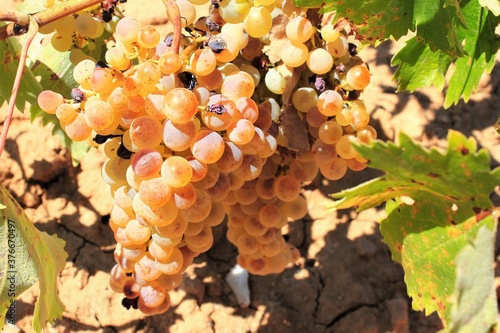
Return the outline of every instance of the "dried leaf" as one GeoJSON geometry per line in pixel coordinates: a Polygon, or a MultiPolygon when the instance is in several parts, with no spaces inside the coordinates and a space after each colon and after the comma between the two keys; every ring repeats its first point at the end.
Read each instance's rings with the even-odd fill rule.
{"type": "Polygon", "coordinates": [[[280,123],[288,148],[293,151],[297,151],[299,154],[310,149],[308,132],[304,124],[298,115],[298,111],[293,106],[291,100],[293,93],[300,78],[301,73],[305,69],[304,65],[297,68],[291,68],[283,64],[277,67],[278,72],[286,79],[286,87],[282,97],[284,109],[280,117],[280,123]]]}
{"type": "Polygon", "coordinates": [[[287,15],[281,14],[273,18],[273,25],[269,33],[268,37],[270,44],[263,47],[263,53],[267,55],[271,63],[278,63],[281,59],[281,50],[284,43],[288,40],[286,36],[286,26],[289,20],[287,15]]]}

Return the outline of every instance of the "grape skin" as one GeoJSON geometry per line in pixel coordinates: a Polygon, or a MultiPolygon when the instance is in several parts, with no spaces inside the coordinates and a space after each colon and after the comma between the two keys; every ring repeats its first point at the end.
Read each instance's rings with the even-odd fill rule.
{"type": "Polygon", "coordinates": [[[54,92],[50,90],[43,90],[38,96],[37,101],[40,108],[44,111],[51,114],[55,114],[56,112],[57,107],[58,107],[64,103],[64,99],[62,95],[58,93],[54,92]]]}

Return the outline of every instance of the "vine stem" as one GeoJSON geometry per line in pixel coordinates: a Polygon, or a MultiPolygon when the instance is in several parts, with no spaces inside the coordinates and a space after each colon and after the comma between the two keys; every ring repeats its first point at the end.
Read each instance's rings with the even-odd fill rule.
{"type": "Polygon", "coordinates": [[[173,25],[174,30],[173,35],[173,39],[171,47],[174,52],[178,55],[180,45],[181,33],[181,17],[179,8],[175,0],[162,0],[166,8],[168,18],[170,19],[173,25]]]}
{"type": "MultiPolygon", "coordinates": [[[[96,5],[102,2],[104,0],[70,0],[72,1],[67,1],[50,8],[48,8],[31,15],[38,25],[38,27],[42,27],[61,18],[75,13],[86,8],[96,5]]],[[[23,27],[26,23],[19,19],[25,17],[25,15],[20,15],[17,13],[7,12],[9,13],[0,13],[0,18],[10,21],[14,21],[23,27]]],[[[0,41],[10,37],[15,36],[14,29],[13,30],[14,23],[10,23],[9,25],[0,27],[0,41]]]]}
{"type": "Polygon", "coordinates": [[[27,57],[28,50],[30,45],[37,33],[39,28],[37,23],[33,17],[30,18],[29,28],[26,37],[22,46],[21,51],[19,62],[8,106],[7,114],[3,126],[2,131],[0,135],[0,157],[5,146],[8,130],[12,119],[18,93],[27,57]]]}
{"type": "Polygon", "coordinates": [[[15,22],[23,26],[28,25],[29,23],[29,15],[25,13],[15,11],[12,11],[8,12],[4,12],[0,13],[0,21],[10,21],[15,22]]]}

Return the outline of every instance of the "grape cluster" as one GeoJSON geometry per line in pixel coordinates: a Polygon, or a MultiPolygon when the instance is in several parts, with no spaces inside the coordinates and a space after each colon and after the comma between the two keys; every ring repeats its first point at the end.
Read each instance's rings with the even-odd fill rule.
{"type": "MultiPolygon", "coordinates": [[[[40,34],[50,34],[50,42],[54,49],[60,52],[71,51],[70,56],[71,61],[76,64],[83,59],[92,58],[84,53],[86,51],[92,51],[97,47],[94,40],[102,36],[105,31],[113,33],[117,22],[122,15],[113,15],[117,13],[116,6],[119,2],[126,2],[126,0],[109,0],[89,8],[74,15],[67,15],[44,26],[39,29],[40,34]]],[[[65,2],[64,0],[43,0],[42,4],[44,8],[51,8],[65,2]]]]}
{"type": "Polygon", "coordinates": [[[102,166],[102,176],[114,199],[109,221],[117,243],[115,254],[116,263],[111,272],[111,288],[125,295],[124,306],[138,308],[146,314],[162,313],[170,307],[168,292],[179,285],[182,274],[197,255],[210,249],[214,242],[212,228],[222,223],[227,215],[227,239],[239,249],[238,263],[252,273],[262,275],[281,272],[300,257],[299,251],[285,241],[281,231],[288,222],[302,218],[307,214],[307,203],[300,190],[320,173],[331,181],[342,178],[348,169],[362,170],[367,164],[352,147],[353,142],[368,142],[376,137],[376,131],[368,125],[369,117],[359,96],[370,80],[369,70],[353,52],[347,40],[348,30],[330,22],[318,23],[319,29],[296,8],[285,1],[281,9],[272,1],[212,1],[206,17],[196,18],[196,6],[207,2],[200,0],[177,0],[184,28],[179,51],[173,48],[175,35],[163,36],[156,28],[129,17],[122,18],[116,25],[115,44],[109,47],[102,62],[85,58],[74,67],[74,77],[79,86],[74,89],[69,100],[56,92],[45,90],[37,97],[41,110],[55,114],[66,133],[73,141],[86,141],[92,145],[102,144],[107,159],[102,166]],[[268,33],[273,26],[273,16],[286,20],[286,38],[280,52],[280,58],[272,63],[262,50],[268,33]],[[297,149],[287,137],[284,113],[295,114],[294,126],[305,130],[308,149],[297,149]],[[292,88],[285,71],[298,73],[300,77],[292,88]]]}

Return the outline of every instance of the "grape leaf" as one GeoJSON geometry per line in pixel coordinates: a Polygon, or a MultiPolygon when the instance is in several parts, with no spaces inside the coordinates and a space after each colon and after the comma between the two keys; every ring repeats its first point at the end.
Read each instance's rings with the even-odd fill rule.
{"type": "Polygon", "coordinates": [[[458,31],[460,40],[465,40],[464,47],[467,55],[456,60],[456,67],[450,81],[444,104],[445,108],[457,103],[462,96],[466,102],[473,91],[477,89],[481,76],[485,72],[490,73],[494,67],[495,57],[500,45],[500,37],[495,34],[495,29],[500,23],[500,16],[495,17],[492,12],[483,7],[481,7],[477,1],[464,2],[463,10],[466,20],[468,29],[461,29],[458,31]]]}
{"type": "Polygon", "coordinates": [[[463,56],[463,48],[460,40],[456,33],[457,29],[466,24],[458,0],[388,0],[354,0],[348,1],[340,0],[328,1],[325,6],[323,0],[293,0],[298,7],[322,7],[322,12],[335,10],[339,16],[346,18],[358,26],[360,35],[371,42],[382,41],[391,37],[398,39],[412,31],[416,32],[419,41],[425,41],[433,51],[440,50],[453,56],[463,56]]]}
{"type": "Polygon", "coordinates": [[[295,4],[300,7],[321,7],[323,12],[336,10],[338,14],[352,21],[359,26],[359,33],[370,42],[374,42],[378,40],[384,40],[392,36],[397,39],[407,34],[409,30],[414,30],[413,16],[414,6],[413,1],[403,0],[352,0],[348,1],[340,0],[334,0],[325,2],[321,0],[294,0],[295,4]]]}
{"type": "Polygon", "coordinates": [[[453,59],[457,58],[455,71],[450,81],[445,100],[445,108],[457,103],[463,97],[466,102],[477,87],[481,76],[484,72],[490,73],[494,65],[495,55],[500,46],[500,37],[495,34],[495,29],[500,23],[500,2],[496,0],[470,1],[446,0],[414,0],[410,1],[396,0],[357,0],[349,1],[339,0],[329,1],[325,4],[320,0],[294,0],[295,4],[302,7],[322,7],[323,12],[336,10],[339,17],[347,18],[357,25],[359,35],[372,43],[393,37],[398,39],[411,31],[416,33],[415,41],[411,40],[394,58],[393,64],[400,65],[394,79],[399,81],[398,90],[413,90],[433,84],[440,89],[443,85],[443,76],[453,59]]]}
{"type": "Polygon", "coordinates": [[[457,35],[457,30],[459,26],[464,24],[463,19],[463,15],[458,4],[457,0],[414,0],[414,17],[413,19],[419,41],[425,42],[429,46],[432,51],[441,50],[453,56],[463,56],[463,48],[457,35]]]}
{"type": "Polygon", "coordinates": [[[483,149],[477,152],[477,143],[473,138],[467,139],[457,131],[450,131],[448,135],[448,149],[444,155],[435,149],[428,150],[412,141],[405,133],[399,133],[399,145],[389,142],[375,141],[370,145],[363,145],[356,147],[360,154],[369,160],[370,167],[385,171],[387,174],[352,189],[333,195],[334,198],[344,198],[334,204],[338,208],[344,208],[356,206],[361,210],[376,206],[390,199],[404,195],[412,196],[413,192],[420,191],[455,202],[460,201],[469,201],[473,196],[477,207],[484,208],[492,207],[489,196],[496,184],[500,183],[500,168],[490,171],[490,157],[487,151],[483,149]]]}
{"type": "MultiPolygon", "coordinates": [[[[13,86],[19,61],[21,49],[21,45],[16,38],[10,38],[0,42],[0,59],[2,59],[0,67],[2,75],[0,75],[0,101],[9,101],[13,86]]],[[[24,111],[27,102],[33,107],[38,108],[37,103],[37,96],[42,91],[42,87],[28,68],[25,68],[21,81],[16,101],[17,110],[24,111]]]]}
{"type": "Polygon", "coordinates": [[[428,45],[418,42],[416,37],[412,37],[406,43],[393,58],[391,62],[391,66],[399,66],[394,74],[394,79],[398,80],[398,91],[402,91],[406,90],[413,91],[421,87],[425,87],[433,85],[440,90],[444,87],[445,81],[445,75],[453,59],[451,56],[441,51],[432,52],[428,45]]]}
{"type": "MultiPolygon", "coordinates": [[[[401,263],[405,272],[405,279],[408,294],[412,299],[413,309],[418,310],[425,310],[428,315],[436,310],[445,323],[450,322],[452,305],[450,301],[456,279],[456,257],[459,251],[466,246],[476,234],[479,228],[486,225],[492,230],[494,225],[491,212],[482,212],[476,215],[468,203],[457,202],[458,211],[454,211],[451,201],[442,200],[423,191],[419,193],[414,193],[412,197],[416,202],[412,205],[408,205],[397,199],[386,202],[387,218],[381,221],[380,229],[385,243],[389,246],[394,260],[401,263]]],[[[492,265],[492,261],[486,262],[486,257],[482,261],[482,265],[492,265]]]]}
{"type": "Polygon", "coordinates": [[[386,206],[387,218],[381,221],[381,233],[392,254],[393,259],[403,265],[409,295],[413,298],[413,308],[420,310],[425,308],[428,313],[436,311],[445,322],[450,322],[452,306],[450,300],[456,278],[455,261],[459,251],[467,245],[482,225],[488,225],[492,230],[494,224],[491,212],[492,205],[489,195],[500,181],[500,168],[490,171],[490,155],[483,149],[477,152],[477,143],[472,139],[467,139],[458,132],[450,131],[448,137],[448,150],[443,154],[435,149],[428,150],[421,147],[404,134],[400,134],[398,144],[376,141],[368,145],[356,146],[361,155],[370,161],[370,166],[385,171],[385,175],[354,188],[331,196],[342,199],[332,205],[336,208],[345,208],[356,206],[361,210],[387,202],[386,206]],[[414,200],[402,200],[402,196],[409,197],[414,200]]]}
{"type": "Polygon", "coordinates": [[[496,297],[493,266],[494,256],[495,230],[491,230],[486,227],[481,227],[474,239],[458,253],[456,261],[457,267],[457,278],[453,295],[451,301],[452,308],[450,325],[439,333],[447,333],[458,332],[465,333],[482,333],[493,332],[493,328],[496,324],[498,311],[496,297]]]}
{"type": "Polygon", "coordinates": [[[56,288],[56,280],[59,273],[64,267],[67,254],[64,250],[65,242],[55,236],[50,236],[46,233],[38,231],[27,217],[19,205],[4,187],[0,184],[0,231],[1,235],[0,258],[0,330],[3,326],[5,320],[9,321],[9,307],[20,294],[39,280],[40,293],[35,305],[33,323],[33,327],[36,332],[40,332],[47,321],[52,323],[55,318],[61,317],[64,310],[64,306],[59,299],[56,288]]]}

